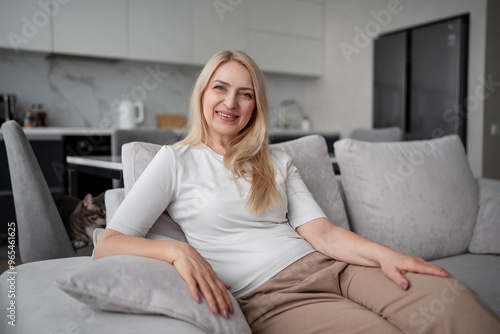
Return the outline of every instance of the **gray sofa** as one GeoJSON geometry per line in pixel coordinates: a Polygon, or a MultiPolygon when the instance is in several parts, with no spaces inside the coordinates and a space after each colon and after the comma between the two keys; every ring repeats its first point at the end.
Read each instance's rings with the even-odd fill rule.
{"type": "MultiPolygon", "coordinates": [[[[333,224],[349,228],[368,238],[402,251],[423,257],[443,267],[470,286],[496,313],[500,315],[500,241],[500,181],[473,178],[463,147],[457,137],[453,136],[429,141],[390,143],[369,143],[346,139],[336,142],[335,151],[342,176],[334,176],[324,139],[319,136],[309,136],[292,141],[273,145],[291,155],[305,182],[333,224]]],[[[167,264],[130,257],[112,257],[93,262],[90,257],[72,257],[24,264],[2,274],[0,278],[0,307],[6,314],[0,318],[0,332],[5,333],[67,333],[248,333],[249,329],[239,309],[228,321],[210,314],[206,305],[196,305],[186,293],[186,288],[167,264]]],[[[130,188],[161,146],[136,142],[124,145],[122,152],[124,171],[124,188],[109,190],[106,194],[106,207],[109,220],[130,188]]],[[[180,228],[164,213],[150,231],[147,237],[186,240],[180,228]]],[[[445,301],[436,300],[435,305],[430,305],[429,312],[438,311],[445,301]]],[[[97,241],[99,230],[94,236],[97,241]]]]}

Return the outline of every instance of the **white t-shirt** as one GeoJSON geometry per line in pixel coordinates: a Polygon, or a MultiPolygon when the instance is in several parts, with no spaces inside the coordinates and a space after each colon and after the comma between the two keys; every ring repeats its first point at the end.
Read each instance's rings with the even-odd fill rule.
{"type": "Polygon", "coordinates": [[[291,158],[284,152],[272,149],[271,154],[276,170],[276,180],[282,199],[282,205],[263,212],[259,215],[253,215],[245,207],[246,200],[251,184],[241,178],[235,182],[223,165],[223,157],[204,145],[197,147],[175,145],[162,147],[129,192],[111,220],[107,227],[127,235],[145,237],[152,225],[165,209],[174,221],[178,223],[185,234],[188,241],[211,265],[221,280],[232,287],[231,291],[237,299],[259,286],[293,262],[314,251],[311,245],[297,234],[295,230],[298,226],[320,217],[326,217],[303,182],[297,170],[291,163],[291,158]]]}

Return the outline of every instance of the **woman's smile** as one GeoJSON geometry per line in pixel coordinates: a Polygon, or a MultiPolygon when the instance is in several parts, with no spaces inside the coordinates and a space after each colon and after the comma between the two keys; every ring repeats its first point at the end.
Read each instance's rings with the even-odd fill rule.
{"type": "Polygon", "coordinates": [[[216,113],[222,120],[230,122],[234,121],[235,119],[240,117],[232,113],[224,111],[216,111],[216,113]]]}

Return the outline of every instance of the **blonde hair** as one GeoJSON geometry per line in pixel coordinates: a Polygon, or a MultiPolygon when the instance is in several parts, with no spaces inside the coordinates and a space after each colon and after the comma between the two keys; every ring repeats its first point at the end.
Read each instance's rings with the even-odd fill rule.
{"type": "Polygon", "coordinates": [[[215,54],[207,63],[201,72],[194,86],[191,97],[189,121],[187,127],[187,136],[178,144],[187,145],[194,145],[208,142],[208,126],[203,114],[202,97],[210,79],[219,66],[227,62],[234,61],[244,66],[250,72],[255,92],[255,108],[247,126],[237,135],[231,143],[224,157],[224,165],[232,174],[235,180],[241,177],[251,182],[251,189],[245,205],[251,213],[258,214],[264,209],[271,209],[274,204],[281,205],[281,197],[275,181],[275,172],[269,149],[267,132],[269,111],[264,76],[258,66],[248,55],[241,51],[225,51],[215,54]]]}

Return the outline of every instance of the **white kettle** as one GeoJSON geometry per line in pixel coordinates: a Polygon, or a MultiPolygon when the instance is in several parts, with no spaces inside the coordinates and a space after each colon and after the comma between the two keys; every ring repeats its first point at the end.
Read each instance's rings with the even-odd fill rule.
{"type": "Polygon", "coordinates": [[[121,129],[131,129],[137,127],[137,125],[144,121],[144,107],[142,102],[140,101],[121,100],[118,105],[116,110],[118,113],[118,122],[117,126],[121,129]]]}

